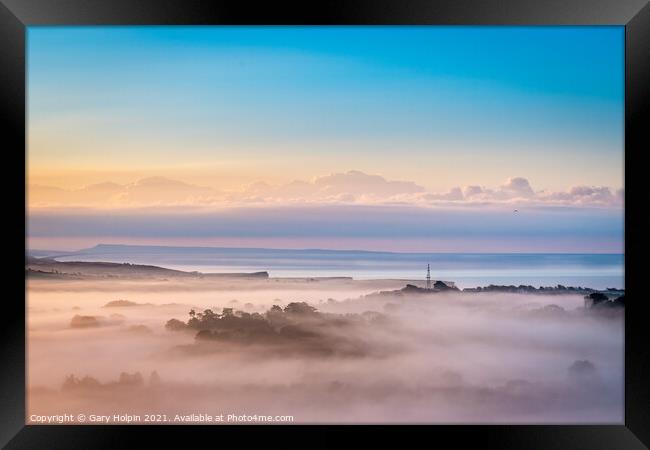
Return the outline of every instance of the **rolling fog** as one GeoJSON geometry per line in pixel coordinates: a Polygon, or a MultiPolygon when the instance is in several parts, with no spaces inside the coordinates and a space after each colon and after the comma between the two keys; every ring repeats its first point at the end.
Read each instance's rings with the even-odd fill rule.
{"type": "Polygon", "coordinates": [[[599,314],[584,310],[581,295],[480,294],[460,293],[425,295],[368,295],[379,290],[400,289],[405,283],[398,281],[303,280],[271,279],[263,281],[231,280],[194,280],[157,282],[28,280],[28,417],[33,414],[184,414],[292,415],[297,423],[623,423],[623,314],[599,314]],[[229,307],[237,317],[252,317],[249,334],[214,332],[202,340],[188,324],[189,310],[221,312],[229,307]],[[292,302],[304,302],[316,308],[318,312],[292,313],[292,302]],[[176,330],[165,324],[176,318],[176,330]]]}

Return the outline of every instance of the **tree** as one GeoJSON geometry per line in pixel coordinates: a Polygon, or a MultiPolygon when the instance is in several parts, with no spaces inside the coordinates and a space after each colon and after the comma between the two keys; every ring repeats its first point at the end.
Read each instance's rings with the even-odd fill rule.
{"type": "Polygon", "coordinates": [[[150,375],[149,382],[149,386],[154,387],[158,386],[161,384],[161,380],[159,375],[155,369],[150,375]]]}
{"type": "Polygon", "coordinates": [[[132,374],[126,372],[122,372],[119,377],[118,384],[123,385],[139,386],[144,384],[144,380],[140,372],[136,372],[132,374]]]}
{"type": "Polygon", "coordinates": [[[284,308],[284,312],[292,314],[314,314],[317,310],[316,308],[311,306],[305,302],[291,302],[284,308]]]}
{"type": "Polygon", "coordinates": [[[165,324],[165,328],[171,331],[176,331],[185,329],[187,326],[185,323],[177,319],[171,319],[165,324]]]}

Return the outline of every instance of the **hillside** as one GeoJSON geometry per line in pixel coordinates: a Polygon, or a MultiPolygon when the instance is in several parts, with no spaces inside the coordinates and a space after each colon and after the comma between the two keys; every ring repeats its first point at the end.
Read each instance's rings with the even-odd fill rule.
{"type": "Polygon", "coordinates": [[[95,262],[69,261],[63,262],[48,258],[37,258],[27,255],[25,267],[26,276],[42,278],[86,278],[91,277],[114,278],[268,278],[268,272],[236,273],[212,273],[188,272],[149,265],[143,265],[127,263],[95,262]]]}

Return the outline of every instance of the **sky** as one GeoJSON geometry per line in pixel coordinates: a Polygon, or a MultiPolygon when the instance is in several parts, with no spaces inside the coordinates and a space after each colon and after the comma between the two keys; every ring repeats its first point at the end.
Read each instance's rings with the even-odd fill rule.
{"type": "Polygon", "coordinates": [[[28,27],[28,237],[32,246],[61,249],[108,241],[237,245],[379,249],[437,251],[544,251],[621,252],[623,244],[624,30],[620,27],[28,27]],[[334,221],[327,229],[306,225],[325,216],[334,221]],[[429,225],[416,231],[409,219],[429,225]],[[173,228],[159,226],[163,215],[173,228]],[[446,227],[453,222],[453,237],[446,227]],[[355,224],[364,223],[361,234],[355,224]]]}

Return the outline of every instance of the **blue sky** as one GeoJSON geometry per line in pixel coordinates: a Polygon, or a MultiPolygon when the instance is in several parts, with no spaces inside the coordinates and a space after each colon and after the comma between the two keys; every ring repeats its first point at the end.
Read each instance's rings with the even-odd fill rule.
{"type": "Polygon", "coordinates": [[[451,172],[464,184],[493,184],[510,176],[536,177],[539,188],[561,189],[574,184],[605,184],[619,189],[622,184],[623,107],[623,27],[303,27],[160,27],[50,28],[29,28],[29,79],[30,159],[33,169],[81,167],[92,171],[99,168],[150,167],[153,161],[163,169],[180,163],[219,167],[237,163],[243,179],[259,178],[270,165],[280,180],[300,168],[308,178],[330,172],[358,169],[411,180],[436,188],[452,187],[449,177],[434,182],[420,167],[424,163],[451,172]]]}
{"type": "MultiPolygon", "coordinates": [[[[624,84],[624,27],[421,27],[29,27],[28,32],[28,180],[29,184],[72,190],[97,183],[112,182],[128,185],[146,177],[163,177],[231,193],[258,181],[280,185],[354,170],[413,183],[429,194],[467,186],[481,186],[493,191],[518,176],[534,187],[536,200],[550,198],[547,194],[572,192],[571,187],[604,187],[613,193],[623,188],[624,84]]],[[[581,236],[580,249],[622,249],[622,210],[596,212],[574,208],[562,217],[562,227],[549,227],[547,239],[571,243],[571,236],[581,236]]],[[[492,212],[484,212],[492,228],[481,236],[480,229],[453,218],[455,230],[481,242],[502,239],[506,232],[495,234],[492,212]]],[[[255,239],[278,234],[268,224],[255,222],[262,214],[257,218],[244,214],[260,228],[241,226],[255,239]]],[[[50,213],[37,216],[42,237],[56,238],[43,220],[61,223],[73,217],[64,211],[56,221],[50,213]]],[[[205,216],[198,215],[193,223],[174,231],[174,238],[195,233],[205,216]]],[[[358,239],[357,232],[343,225],[334,228],[341,239],[358,239]]],[[[543,229],[534,225],[535,251],[543,250],[543,229]]],[[[503,245],[504,250],[520,248],[527,231],[517,227],[519,245],[503,245]]],[[[551,224],[554,216],[550,212],[539,221],[551,224]]],[[[120,222],[127,235],[135,233],[125,222],[120,222]]],[[[333,246],[330,231],[320,236],[333,246]]],[[[554,194],[556,198],[578,198],[571,194],[554,194]]],[[[379,229],[367,233],[388,239],[379,229]]],[[[431,241],[444,239],[443,229],[431,241]]],[[[161,187],[161,197],[174,187],[161,187]]],[[[83,221],[74,216],[76,226],[83,228],[83,221]]],[[[130,218],[137,225],[142,217],[130,218]]]]}

